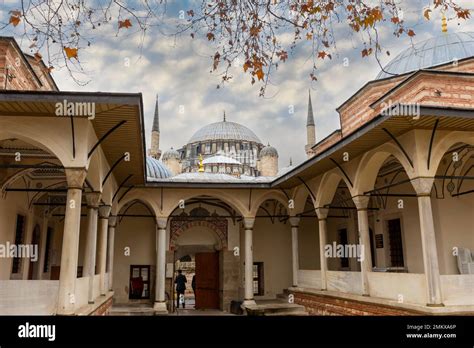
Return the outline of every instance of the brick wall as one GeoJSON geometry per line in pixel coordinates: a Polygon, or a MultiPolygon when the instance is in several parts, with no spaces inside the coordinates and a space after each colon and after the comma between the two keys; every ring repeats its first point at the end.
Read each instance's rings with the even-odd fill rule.
{"type": "Polygon", "coordinates": [[[55,90],[56,88],[50,75],[45,71],[45,67],[42,61],[37,61],[35,58],[27,56],[22,53],[12,39],[4,38],[0,40],[0,89],[17,90],[55,90]]]}
{"type": "Polygon", "coordinates": [[[318,154],[322,152],[331,146],[339,141],[342,137],[342,133],[338,130],[327,137],[315,145],[312,150],[316,154],[318,154]]]}
{"type": "Polygon", "coordinates": [[[101,305],[93,312],[89,315],[96,316],[103,316],[107,314],[109,310],[112,306],[113,301],[113,297],[110,297],[108,300],[101,305]]]}
{"type": "Polygon", "coordinates": [[[421,313],[413,311],[393,307],[370,303],[329,296],[318,295],[301,292],[291,292],[294,296],[294,302],[304,306],[306,310],[310,315],[332,316],[392,316],[421,315],[421,313]]]}

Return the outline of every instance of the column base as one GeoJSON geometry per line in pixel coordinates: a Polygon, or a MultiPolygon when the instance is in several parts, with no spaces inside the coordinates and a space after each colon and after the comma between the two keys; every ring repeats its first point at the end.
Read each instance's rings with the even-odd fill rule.
{"type": "Polygon", "coordinates": [[[155,312],[155,314],[168,314],[168,312],[166,302],[155,302],[153,308],[155,312]]]}
{"type": "Polygon", "coordinates": [[[253,306],[256,306],[256,304],[255,300],[251,299],[252,300],[244,300],[242,304],[242,306],[246,307],[251,306],[249,307],[253,306]]]}

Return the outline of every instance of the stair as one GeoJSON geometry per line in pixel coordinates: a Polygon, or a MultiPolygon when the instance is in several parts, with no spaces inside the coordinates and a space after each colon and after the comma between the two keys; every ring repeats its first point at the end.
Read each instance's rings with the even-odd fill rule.
{"type": "Polygon", "coordinates": [[[282,294],[278,294],[274,300],[257,300],[257,305],[250,307],[246,307],[247,315],[252,316],[305,316],[310,315],[306,311],[304,306],[294,303],[290,303],[289,298],[289,292],[285,290],[282,294]]]}

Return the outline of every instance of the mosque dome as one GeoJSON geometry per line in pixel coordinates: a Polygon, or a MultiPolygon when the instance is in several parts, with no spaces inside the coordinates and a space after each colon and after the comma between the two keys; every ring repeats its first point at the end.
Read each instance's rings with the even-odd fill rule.
{"type": "Polygon", "coordinates": [[[278,153],[276,149],[276,148],[273,147],[269,145],[265,146],[260,152],[260,157],[268,156],[271,157],[278,157],[278,153]]]}
{"type": "Polygon", "coordinates": [[[167,178],[172,176],[171,172],[162,161],[156,159],[152,157],[147,156],[146,159],[146,166],[147,178],[150,179],[162,179],[167,178]]]}
{"type": "Polygon", "coordinates": [[[260,139],[255,135],[255,133],[248,128],[242,125],[237,123],[224,120],[224,121],[213,123],[205,126],[198,130],[191,138],[188,142],[188,144],[199,142],[211,141],[218,140],[225,140],[246,141],[250,142],[261,143],[260,139]]]}
{"type": "Polygon", "coordinates": [[[383,70],[379,72],[376,79],[381,79],[390,77],[431,67],[474,56],[474,32],[460,32],[454,33],[443,34],[437,37],[422,41],[415,44],[406,49],[399,54],[386,65],[383,70]]]}
{"type": "Polygon", "coordinates": [[[178,151],[177,151],[172,148],[163,153],[162,158],[163,161],[170,159],[180,159],[180,155],[178,151]]]}

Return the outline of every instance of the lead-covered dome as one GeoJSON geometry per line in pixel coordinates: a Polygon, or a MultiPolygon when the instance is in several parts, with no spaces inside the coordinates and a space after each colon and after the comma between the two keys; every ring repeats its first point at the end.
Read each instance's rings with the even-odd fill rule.
{"type": "Polygon", "coordinates": [[[162,161],[156,159],[152,157],[147,156],[146,159],[146,166],[147,178],[150,179],[162,179],[167,178],[172,176],[171,172],[162,161]]]}
{"type": "Polygon", "coordinates": [[[399,54],[384,67],[385,71],[381,71],[375,79],[381,79],[414,71],[431,67],[474,56],[474,32],[460,32],[458,33],[452,33],[444,34],[434,38],[419,42],[403,51],[399,54]]]}
{"type": "Polygon", "coordinates": [[[177,151],[172,148],[168,149],[170,150],[165,151],[163,155],[162,154],[162,159],[163,161],[171,159],[180,159],[180,155],[178,151],[177,151]]]}
{"type": "Polygon", "coordinates": [[[260,152],[260,157],[268,156],[271,157],[278,157],[278,153],[276,149],[277,148],[275,148],[269,144],[267,146],[263,148],[260,152]]]}
{"type": "Polygon", "coordinates": [[[252,142],[261,143],[260,139],[248,128],[240,124],[233,122],[225,121],[221,121],[207,125],[197,131],[191,138],[188,143],[189,144],[200,142],[210,141],[217,140],[226,140],[247,141],[252,142]]]}

